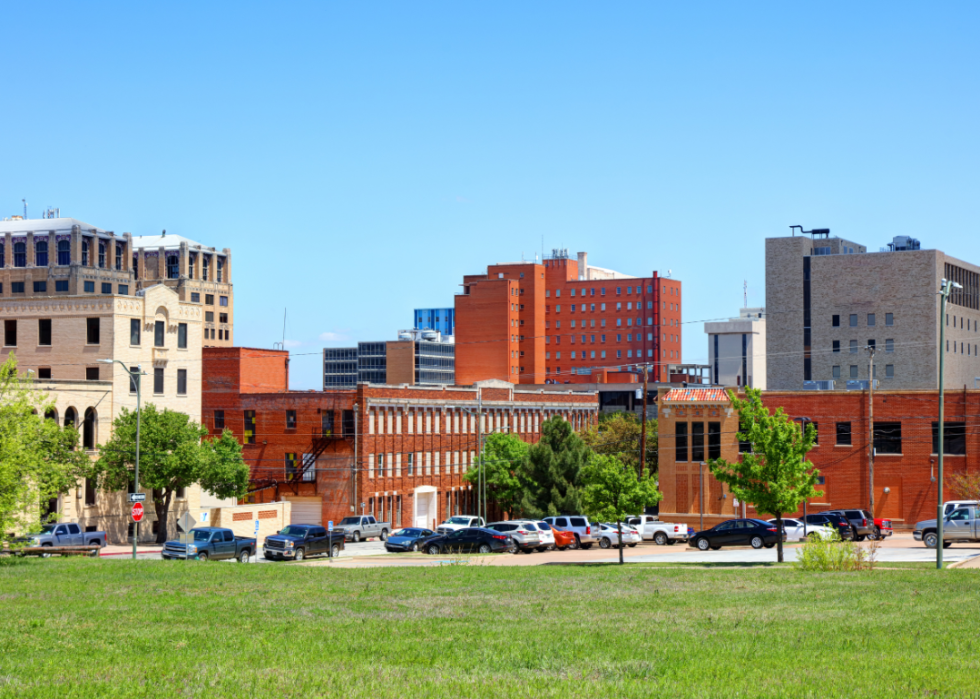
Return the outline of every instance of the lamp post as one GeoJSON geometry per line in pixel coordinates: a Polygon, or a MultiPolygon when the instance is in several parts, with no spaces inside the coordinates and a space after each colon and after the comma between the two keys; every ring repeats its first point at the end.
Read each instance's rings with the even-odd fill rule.
{"type": "Polygon", "coordinates": [[[943,568],[943,476],[944,454],[944,387],[945,341],[946,309],[948,299],[952,289],[961,289],[962,285],[942,278],[940,291],[941,303],[939,349],[939,364],[938,419],[939,423],[938,438],[938,471],[937,494],[937,530],[936,563],[937,570],[943,568]]]}
{"type": "MultiPolygon", "coordinates": [[[[135,383],[137,399],[137,405],[136,409],[137,419],[135,459],[134,482],[134,493],[138,492],[139,484],[140,429],[141,423],[141,382],[140,378],[143,374],[141,365],[137,365],[135,372],[131,371],[122,361],[109,359],[99,359],[97,363],[109,364],[118,363],[130,377],[131,382],[135,383]]],[[[137,547],[139,531],[139,522],[135,522],[132,555],[135,561],[137,557],[137,547]]]]}

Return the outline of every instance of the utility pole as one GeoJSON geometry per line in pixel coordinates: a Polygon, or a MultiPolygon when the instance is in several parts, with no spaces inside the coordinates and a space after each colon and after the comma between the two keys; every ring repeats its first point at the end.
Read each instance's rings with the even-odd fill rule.
{"type": "Polygon", "coordinates": [[[356,514],[357,492],[358,456],[358,404],[356,401],[353,406],[354,418],[354,458],[352,464],[351,475],[352,489],[351,512],[356,514]]]}
{"type": "Polygon", "coordinates": [[[869,496],[870,512],[873,519],[875,515],[874,504],[874,458],[875,452],[874,448],[873,405],[874,377],[874,365],[875,347],[869,344],[866,348],[869,353],[869,427],[868,441],[869,487],[869,496]]]}
{"type": "Polygon", "coordinates": [[[937,495],[937,523],[936,566],[938,570],[943,568],[943,547],[944,535],[943,518],[944,514],[943,492],[944,440],[944,370],[946,349],[945,342],[946,309],[949,296],[952,288],[963,288],[959,283],[941,279],[941,302],[939,348],[939,385],[938,398],[939,402],[938,413],[939,428],[938,441],[938,472],[937,495]]]}
{"type": "Polygon", "coordinates": [[[639,477],[643,477],[645,470],[646,444],[647,422],[647,406],[648,384],[648,374],[649,364],[643,365],[643,387],[642,410],[641,440],[640,449],[640,462],[639,477]]]}
{"type": "Polygon", "coordinates": [[[485,501],[483,497],[483,482],[485,478],[485,465],[482,423],[483,419],[482,408],[482,390],[479,386],[477,389],[477,425],[480,469],[478,473],[477,496],[477,516],[482,517],[485,524],[488,520],[485,508],[485,501]]]}

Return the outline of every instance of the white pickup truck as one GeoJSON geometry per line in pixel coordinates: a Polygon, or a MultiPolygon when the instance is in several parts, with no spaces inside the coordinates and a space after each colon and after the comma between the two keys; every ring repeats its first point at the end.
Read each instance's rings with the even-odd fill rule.
{"type": "Polygon", "coordinates": [[[457,515],[449,518],[437,526],[437,532],[442,534],[466,528],[477,527],[485,527],[485,522],[482,517],[463,515],[457,515]]]}
{"type": "Polygon", "coordinates": [[[688,538],[688,526],[684,524],[668,523],[662,522],[654,515],[645,515],[629,516],[625,519],[625,523],[636,529],[640,534],[643,540],[652,541],[659,545],[672,545],[679,541],[686,542],[688,538]]]}

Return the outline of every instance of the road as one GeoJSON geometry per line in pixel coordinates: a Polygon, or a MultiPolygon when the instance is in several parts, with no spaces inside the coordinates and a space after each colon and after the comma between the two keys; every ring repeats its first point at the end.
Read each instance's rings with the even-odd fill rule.
{"type": "MultiPolygon", "coordinates": [[[[339,559],[349,559],[355,557],[369,557],[381,555],[385,556],[390,555],[384,548],[384,542],[377,540],[370,540],[357,543],[347,543],[345,550],[341,552],[339,559]]],[[[99,555],[104,560],[132,560],[132,550],[131,546],[109,546],[104,548],[99,555]]],[[[139,546],[137,550],[137,560],[161,560],[160,551],[163,547],[157,546],[139,546]]],[[[252,555],[251,562],[272,563],[262,555],[262,547],[260,547],[258,557],[252,555]]]]}

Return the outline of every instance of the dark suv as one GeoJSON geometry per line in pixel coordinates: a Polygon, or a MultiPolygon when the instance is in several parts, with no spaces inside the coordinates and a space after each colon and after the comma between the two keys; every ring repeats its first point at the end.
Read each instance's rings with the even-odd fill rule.
{"type": "Polygon", "coordinates": [[[854,538],[855,534],[851,525],[845,516],[837,512],[826,512],[824,513],[807,515],[805,521],[807,525],[828,525],[835,529],[842,540],[850,540],[854,538]]]}
{"type": "Polygon", "coordinates": [[[838,514],[843,516],[847,519],[853,530],[854,534],[854,540],[859,542],[864,540],[866,537],[875,535],[875,524],[872,515],[866,510],[853,509],[829,511],[827,514],[838,514]]]}

